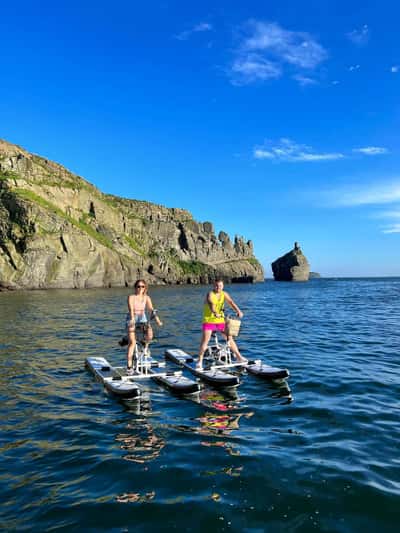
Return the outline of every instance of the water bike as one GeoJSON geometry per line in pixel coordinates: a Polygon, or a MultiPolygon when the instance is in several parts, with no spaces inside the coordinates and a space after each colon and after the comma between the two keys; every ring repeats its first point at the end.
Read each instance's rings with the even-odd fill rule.
{"type": "Polygon", "coordinates": [[[165,350],[165,357],[169,360],[181,367],[185,368],[195,376],[210,385],[216,388],[232,389],[239,386],[240,382],[239,377],[236,375],[228,373],[226,368],[221,369],[215,365],[208,364],[207,360],[204,368],[198,368],[192,356],[191,356],[182,350],[173,348],[165,350]]]}
{"type": "Polygon", "coordinates": [[[110,392],[120,397],[132,399],[140,398],[141,394],[141,389],[137,383],[129,377],[120,372],[120,369],[111,365],[104,357],[88,357],[85,361],[85,366],[93,373],[97,380],[101,381],[106,389],[110,392]]]}
{"type": "Polygon", "coordinates": [[[165,357],[169,360],[181,367],[186,369],[201,380],[210,385],[217,388],[230,388],[237,387],[240,383],[239,377],[216,368],[211,367],[209,368],[197,369],[193,357],[187,354],[184,350],[174,348],[165,350],[165,357]]]}
{"type": "Polygon", "coordinates": [[[237,375],[229,373],[230,370],[239,369],[244,369],[248,372],[261,378],[273,381],[278,381],[283,380],[289,377],[289,371],[286,369],[276,368],[263,363],[261,360],[250,360],[235,362],[232,361],[232,351],[227,340],[222,343],[219,342],[216,330],[212,335],[211,339],[212,343],[206,349],[203,360],[205,368],[201,369],[196,368],[193,357],[180,349],[168,349],[165,353],[166,358],[178,365],[188,370],[193,374],[207,383],[217,387],[236,387],[241,383],[237,375]]]}
{"type": "Polygon", "coordinates": [[[216,331],[214,331],[211,336],[210,342],[204,354],[204,360],[209,367],[215,369],[227,370],[236,368],[244,369],[249,373],[264,379],[275,380],[280,380],[288,378],[290,374],[287,369],[278,368],[262,363],[261,359],[251,360],[246,360],[245,362],[233,361],[233,356],[234,356],[227,340],[220,342],[216,331]]]}
{"type": "Polygon", "coordinates": [[[127,398],[132,398],[139,397],[141,393],[140,386],[141,381],[150,379],[178,394],[187,395],[198,393],[200,389],[200,384],[182,375],[182,371],[166,371],[162,372],[156,371],[153,369],[165,367],[165,362],[161,362],[152,358],[148,343],[145,339],[147,327],[147,323],[136,324],[135,331],[135,335],[136,341],[134,351],[134,363],[133,372],[128,375],[126,367],[112,367],[106,359],[97,357],[90,357],[86,359],[86,366],[92,371],[96,378],[103,382],[106,389],[119,396],[127,398]]]}

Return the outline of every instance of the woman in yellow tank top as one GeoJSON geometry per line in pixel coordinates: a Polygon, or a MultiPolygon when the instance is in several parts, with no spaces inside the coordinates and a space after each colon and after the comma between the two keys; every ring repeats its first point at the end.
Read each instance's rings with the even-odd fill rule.
{"type": "Polygon", "coordinates": [[[205,300],[203,310],[202,338],[200,345],[198,362],[196,368],[201,370],[204,353],[207,347],[213,331],[220,331],[227,340],[232,351],[238,361],[243,362],[248,361],[242,357],[236,344],[232,337],[226,334],[225,328],[224,305],[226,301],[236,313],[239,318],[243,318],[243,314],[228,293],[223,290],[224,284],[222,280],[217,279],[214,284],[213,290],[208,293],[205,300]]]}

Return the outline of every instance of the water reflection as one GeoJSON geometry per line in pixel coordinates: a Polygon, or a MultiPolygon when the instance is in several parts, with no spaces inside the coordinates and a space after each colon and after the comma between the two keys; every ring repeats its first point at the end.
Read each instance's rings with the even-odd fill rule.
{"type": "Polygon", "coordinates": [[[237,389],[226,389],[222,391],[217,391],[213,389],[209,389],[205,387],[200,391],[199,395],[192,399],[193,401],[200,404],[206,408],[211,408],[220,411],[230,411],[239,409],[244,407],[243,403],[246,398],[238,395],[237,389]]]}
{"type": "Polygon", "coordinates": [[[143,423],[143,425],[133,433],[123,433],[117,434],[115,440],[120,443],[120,448],[128,453],[122,457],[126,460],[142,464],[152,460],[153,460],[159,456],[166,443],[164,439],[157,436],[150,423],[143,423]]]}
{"type": "Polygon", "coordinates": [[[242,417],[251,418],[254,414],[252,411],[247,413],[227,414],[204,413],[204,415],[196,419],[201,425],[193,431],[199,434],[209,436],[218,435],[230,435],[231,432],[239,429],[239,422],[242,417]]]}
{"type": "Polygon", "coordinates": [[[270,396],[271,398],[278,399],[283,398],[281,399],[285,400],[279,403],[283,405],[292,403],[294,400],[291,389],[286,381],[282,381],[273,385],[276,390],[273,391],[270,396]]]}
{"type": "Polygon", "coordinates": [[[124,493],[116,497],[116,501],[119,503],[143,503],[148,502],[154,499],[155,495],[155,491],[152,491],[152,492],[141,495],[140,493],[124,493]]]}
{"type": "Polygon", "coordinates": [[[160,454],[166,443],[165,439],[158,436],[148,418],[152,414],[152,410],[150,397],[143,397],[134,401],[125,401],[123,402],[129,411],[132,411],[137,417],[133,418],[127,423],[126,428],[127,432],[117,434],[115,440],[119,443],[120,449],[127,453],[123,457],[124,460],[131,461],[142,464],[156,459],[160,454]]]}
{"type": "Polygon", "coordinates": [[[203,441],[202,440],[201,445],[207,447],[217,447],[224,448],[229,455],[232,456],[240,456],[240,450],[232,443],[230,443],[226,441],[203,441]]]}

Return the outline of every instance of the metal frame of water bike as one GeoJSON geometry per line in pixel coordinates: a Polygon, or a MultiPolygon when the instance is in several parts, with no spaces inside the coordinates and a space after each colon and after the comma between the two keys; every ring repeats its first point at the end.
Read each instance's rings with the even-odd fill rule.
{"type": "Polygon", "coordinates": [[[223,343],[218,340],[218,331],[213,331],[210,339],[214,344],[208,345],[204,355],[205,360],[214,362],[214,364],[211,364],[211,368],[223,368],[240,367],[244,367],[246,364],[239,362],[232,362],[232,351],[229,346],[228,337],[223,343]]]}
{"type": "MultiPolygon", "coordinates": [[[[151,353],[149,348],[145,349],[146,343],[145,339],[146,327],[150,326],[150,322],[155,316],[154,311],[149,321],[144,323],[136,324],[135,327],[135,332],[134,367],[135,374],[129,377],[136,379],[145,378],[164,377],[171,376],[171,372],[160,372],[155,373],[152,371],[152,367],[160,368],[166,366],[165,362],[160,362],[156,361],[151,358],[151,353]]],[[[178,376],[182,375],[182,371],[176,371],[172,373],[174,376],[178,376]]]]}
{"type": "Polygon", "coordinates": [[[242,362],[232,362],[232,352],[227,340],[223,343],[219,343],[217,332],[213,332],[212,337],[214,344],[207,347],[204,356],[206,361],[211,361],[210,370],[220,370],[224,371],[236,367],[250,373],[266,379],[277,380],[283,380],[289,377],[289,370],[277,368],[262,363],[261,359],[249,360],[246,363],[242,362]]]}

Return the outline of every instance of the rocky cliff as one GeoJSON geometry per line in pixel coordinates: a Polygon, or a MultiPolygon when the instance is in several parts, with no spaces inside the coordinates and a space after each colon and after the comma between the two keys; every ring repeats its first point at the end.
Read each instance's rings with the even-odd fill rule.
{"type": "Polygon", "coordinates": [[[295,242],[293,250],[292,250],[272,263],[272,269],[274,277],[276,281],[309,281],[310,267],[307,259],[302,252],[297,242],[295,242]]]}
{"type": "Polygon", "coordinates": [[[207,283],[220,276],[227,281],[262,281],[264,276],[261,265],[254,256],[252,243],[236,236],[233,243],[225,232],[220,232],[217,238],[211,222],[197,223],[188,211],[105,194],[85,180],[56,163],[30,153],[15,145],[0,140],[0,288],[71,288],[128,286],[141,276],[152,284],[171,283],[207,283]]]}

